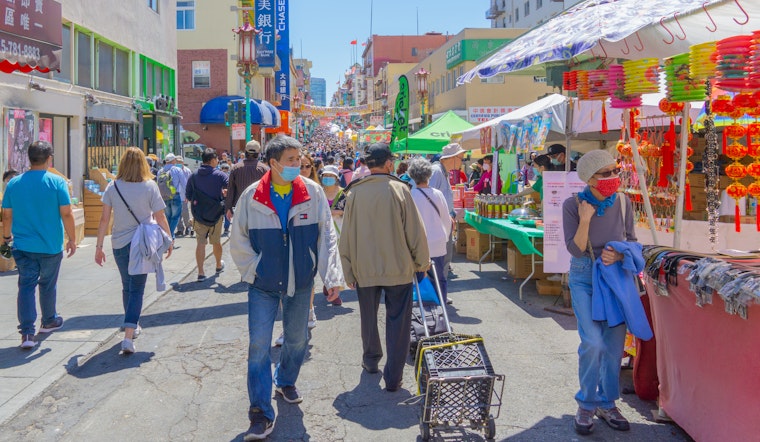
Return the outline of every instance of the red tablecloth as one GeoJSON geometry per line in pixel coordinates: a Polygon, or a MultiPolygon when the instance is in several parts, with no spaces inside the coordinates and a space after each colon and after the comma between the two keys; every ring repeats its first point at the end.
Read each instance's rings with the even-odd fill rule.
{"type": "Polygon", "coordinates": [[[690,291],[685,274],[678,277],[678,287],[671,286],[667,297],[656,295],[651,282],[647,277],[647,287],[651,303],[657,347],[657,368],[659,380],[660,405],[675,422],[697,441],[741,441],[760,440],[760,305],[749,306],[747,320],[725,312],[723,299],[714,293],[712,305],[696,306],[696,295],[690,291]]]}

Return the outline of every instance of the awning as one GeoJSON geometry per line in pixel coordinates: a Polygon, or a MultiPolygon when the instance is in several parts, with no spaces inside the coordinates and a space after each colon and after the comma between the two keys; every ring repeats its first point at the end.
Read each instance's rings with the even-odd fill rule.
{"type": "Polygon", "coordinates": [[[60,2],[52,0],[38,0],[33,3],[28,1],[16,2],[12,1],[4,2],[3,9],[4,20],[0,20],[0,71],[8,73],[19,71],[26,73],[36,70],[44,73],[60,69],[60,62],[62,51],[62,7],[60,2]]]}
{"type": "MultiPolygon", "coordinates": [[[[200,123],[205,124],[225,124],[225,119],[224,114],[227,110],[228,103],[237,100],[244,102],[245,98],[241,96],[219,96],[210,100],[203,105],[200,115],[200,123]]],[[[250,99],[250,113],[249,117],[251,124],[272,127],[276,127],[280,125],[280,121],[279,110],[266,100],[260,100],[250,99]]]]}

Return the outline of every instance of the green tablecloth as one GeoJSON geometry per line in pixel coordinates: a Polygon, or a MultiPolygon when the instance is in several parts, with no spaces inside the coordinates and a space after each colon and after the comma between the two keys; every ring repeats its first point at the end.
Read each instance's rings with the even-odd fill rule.
{"type": "Polygon", "coordinates": [[[465,221],[479,232],[485,234],[489,234],[503,239],[507,239],[513,242],[516,248],[524,255],[535,254],[542,256],[542,253],[535,248],[532,243],[531,238],[543,238],[544,234],[544,230],[518,225],[506,219],[493,219],[481,217],[470,211],[466,211],[465,216],[465,221]]]}

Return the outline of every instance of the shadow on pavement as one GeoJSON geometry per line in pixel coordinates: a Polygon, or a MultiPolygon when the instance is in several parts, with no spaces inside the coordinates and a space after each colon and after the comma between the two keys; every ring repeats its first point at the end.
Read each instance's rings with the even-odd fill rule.
{"type": "Polygon", "coordinates": [[[337,411],[340,418],[357,423],[368,429],[375,430],[382,430],[390,428],[406,429],[417,425],[419,417],[419,407],[415,405],[409,405],[403,404],[413,395],[408,391],[415,389],[413,380],[405,379],[402,388],[396,392],[390,393],[384,390],[380,385],[382,377],[381,373],[373,374],[362,371],[359,384],[353,390],[339,394],[333,402],[333,406],[337,411]]]}
{"type": "Polygon", "coordinates": [[[86,360],[81,365],[76,361],[81,355],[72,356],[67,363],[66,368],[68,374],[80,379],[84,379],[99,376],[104,374],[138,367],[144,363],[149,362],[155,354],[154,352],[143,352],[139,351],[130,355],[124,355],[120,354],[120,341],[119,343],[94,355],[86,360]]]}
{"type": "Polygon", "coordinates": [[[52,350],[49,348],[39,349],[39,340],[38,344],[35,348],[28,350],[22,349],[16,346],[0,349],[0,370],[23,365],[31,362],[41,357],[52,350]]]}
{"type": "MultiPolygon", "coordinates": [[[[575,440],[606,441],[610,440],[621,441],[641,441],[641,434],[651,434],[651,429],[645,424],[631,422],[630,430],[625,432],[613,430],[602,420],[594,417],[594,430],[592,434],[587,436],[579,436],[575,433],[573,425],[574,415],[564,415],[560,418],[554,417],[546,417],[533,426],[503,440],[517,442],[536,442],[548,440],[575,440]]],[[[690,437],[677,427],[673,425],[670,440],[691,441],[690,437]]]]}

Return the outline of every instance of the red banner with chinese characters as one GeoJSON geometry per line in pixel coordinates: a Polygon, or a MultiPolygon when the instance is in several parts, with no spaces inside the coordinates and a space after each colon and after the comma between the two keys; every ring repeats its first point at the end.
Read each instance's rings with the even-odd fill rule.
{"type": "Polygon", "coordinates": [[[61,4],[53,0],[16,0],[11,2],[4,2],[0,8],[0,70],[10,73],[17,70],[28,72],[35,69],[41,72],[46,72],[59,69],[62,46],[62,19],[61,4]]]}

